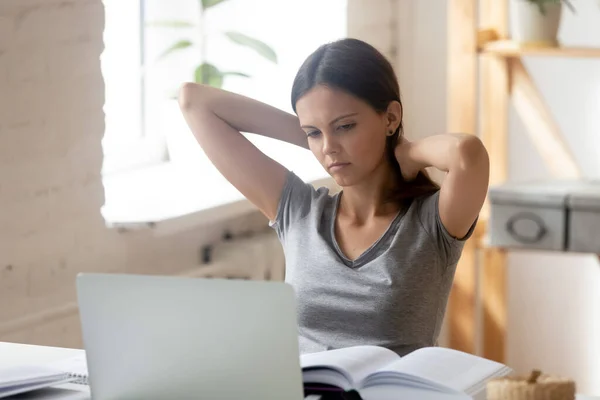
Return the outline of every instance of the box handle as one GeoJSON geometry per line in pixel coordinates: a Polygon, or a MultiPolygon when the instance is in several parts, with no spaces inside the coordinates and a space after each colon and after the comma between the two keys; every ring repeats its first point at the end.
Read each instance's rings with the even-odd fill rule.
{"type": "Polygon", "coordinates": [[[543,221],[540,217],[533,213],[527,212],[520,212],[509,218],[506,224],[506,229],[513,238],[518,241],[527,244],[531,244],[539,242],[546,234],[548,230],[547,229],[543,221]],[[537,228],[536,232],[533,236],[527,235],[527,236],[520,233],[515,229],[515,224],[521,221],[531,221],[535,223],[537,228]]]}

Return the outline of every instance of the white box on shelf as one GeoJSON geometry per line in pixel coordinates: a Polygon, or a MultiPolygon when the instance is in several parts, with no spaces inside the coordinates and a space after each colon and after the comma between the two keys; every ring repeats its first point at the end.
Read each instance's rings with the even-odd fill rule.
{"type": "Polygon", "coordinates": [[[532,182],[510,183],[491,187],[489,191],[491,210],[489,225],[489,233],[490,245],[494,247],[519,248],[542,250],[588,252],[600,252],[600,182],[577,180],[553,180],[532,182]]]}
{"type": "Polygon", "coordinates": [[[584,252],[598,254],[600,255],[600,181],[593,186],[576,192],[570,195],[568,201],[568,246],[566,250],[576,252],[584,252]]]}

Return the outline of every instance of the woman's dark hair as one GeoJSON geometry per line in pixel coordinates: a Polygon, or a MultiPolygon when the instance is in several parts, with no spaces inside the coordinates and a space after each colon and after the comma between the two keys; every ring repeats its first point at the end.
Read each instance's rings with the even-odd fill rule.
{"type": "MultiPolygon", "coordinates": [[[[399,85],[392,66],[386,58],[372,46],[360,40],[351,38],[346,38],[323,45],[308,57],[300,68],[295,78],[292,89],[291,98],[292,106],[295,112],[297,100],[318,84],[344,91],[364,101],[380,113],[385,112],[392,101],[397,101],[401,103],[399,85]]],[[[399,202],[404,203],[422,195],[430,194],[438,190],[439,186],[430,179],[427,175],[420,172],[414,180],[408,182],[403,179],[399,165],[395,157],[394,150],[403,133],[402,120],[399,126],[392,136],[387,136],[386,155],[397,178],[398,185],[390,195],[390,199],[399,202]]]]}

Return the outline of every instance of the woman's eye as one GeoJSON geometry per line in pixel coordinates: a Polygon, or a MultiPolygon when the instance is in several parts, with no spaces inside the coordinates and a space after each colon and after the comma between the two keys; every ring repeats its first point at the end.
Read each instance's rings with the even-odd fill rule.
{"type": "Polygon", "coordinates": [[[353,123],[349,123],[351,124],[346,124],[339,126],[338,130],[339,129],[346,131],[351,129],[357,124],[353,123]]]}
{"type": "Polygon", "coordinates": [[[311,131],[307,133],[307,136],[310,137],[314,137],[318,136],[320,132],[318,131],[311,131]]]}

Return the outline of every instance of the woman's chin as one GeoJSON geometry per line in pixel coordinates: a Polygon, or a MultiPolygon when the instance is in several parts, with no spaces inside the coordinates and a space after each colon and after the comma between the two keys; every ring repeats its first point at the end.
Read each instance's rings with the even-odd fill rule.
{"type": "Polygon", "coordinates": [[[356,184],[356,180],[349,176],[345,176],[338,174],[330,174],[330,175],[334,180],[338,186],[343,187],[348,187],[353,185],[356,184]]]}
{"type": "Polygon", "coordinates": [[[326,167],[326,172],[331,176],[338,186],[343,187],[347,187],[355,185],[360,181],[360,176],[354,171],[348,167],[338,169],[327,169],[326,167]]]}

